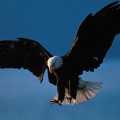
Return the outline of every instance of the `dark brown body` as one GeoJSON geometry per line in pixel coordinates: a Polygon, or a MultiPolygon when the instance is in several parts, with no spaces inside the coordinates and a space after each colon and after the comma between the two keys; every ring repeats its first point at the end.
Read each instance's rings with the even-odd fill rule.
{"type": "Polygon", "coordinates": [[[80,79],[72,74],[74,73],[67,74],[68,71],[64,71],[67,70],[63,68],[65,67],[60,67],[60,68],[54,71],[54,73],[56,77],[57,83],[56,82],[57,86],[58,94],[58,99],[62,102],[64,100],[65,94],[65,90],[67,90],[70,96],[75,99],[76,97],[77,85],[79,80],[80,79]]]}

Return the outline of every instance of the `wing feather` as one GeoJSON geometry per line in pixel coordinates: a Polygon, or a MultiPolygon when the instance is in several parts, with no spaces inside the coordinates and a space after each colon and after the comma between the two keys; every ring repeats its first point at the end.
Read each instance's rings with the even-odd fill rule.
{"type": "Polygon", "coordinates": [[[120,4],[118,4],[118,0],[117,2],[114,2],[108,5],[99,11],[95,14],[94,15],[90,14],[87,16],[80,26],[77,33],[76,37],[70,50],[67,54],[63,56],[64,63],[65,67],[70,70],[74,70],[75,74],[79,75],[80,73],[81,75],[84,70],[87,71],[94,71],[95,68],[98,68],[103,61],[104,58],[111,45],[116,34],[120,33],[120,4]]]}
{"type": "Polygon", "coordinates": [[[48,58],[52,56],[45,48],[36,41],[31,40],[24,38],[17,38],[19,39],[12,41],[14,40],[6,40],[0,41],[0,68],[18,68],[18,69],[22,68],[27,69],[31,72],[36,76],[42,80],[42,78],[44,74],[45,70],[47,67],[47,62],[48,58]]]}

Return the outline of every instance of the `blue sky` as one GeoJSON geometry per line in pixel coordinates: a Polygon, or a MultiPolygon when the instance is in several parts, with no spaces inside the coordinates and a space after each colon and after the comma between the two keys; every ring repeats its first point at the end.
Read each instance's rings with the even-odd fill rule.
{"type": "MultiPolygon", "coordinates": [[[[50,107],[48,101],[51,100],[55,93],[55,87],[49,84],[47,80],[47,73],[42,85],[40,85],[36,77],[32,75],[29,71],[23,70],[16,70],[8,69],[0,70],[0,106],[2,106],[0,109],[0,120],[8,120],[17,120],[25,118],[31,120],[37,115],[37,119],[45,119],[45,115],[42,115],[43,109],[47,111],[46,115],[50,116],[51,118],[56,119],[56,117],[63,119],[61,115],[65,115],[66,120],[70,117],[65,114],[67,110],[67,114],[71,115],[71,120],[77,115],[78,119],[78,118],[90,120],[94,119],[99,120],[107,120],[105,119],[113,120],[114,116],[120,117],[118,112],[120,108],[116,105],[120,105],[118,92],[119,86],[119,81],[120,77],[118,72],[120,68],[119,55],[120,57],[120,34],[115,40],[105,59],[105,61],[98,70],[93,73],[86,73],[83,75],[83,79],[104,82],[103,87],[99,94],[92,100],[90,102],[73,107],[65,107],[61,109],[57,105],[50,107]],[[78,115],[76,111],[80,111],[78,115]],[[54,115],[54,111],[57,116],[54,115]],[[110,58],[115,58],[114,60],[110,58]],[[30,99],[32,96],[32,100],[30,99]],[[51,113],[53,116],[51,117],[51,113]],[[53,113],[49,112],[52,111],[53,113]],[[33,111],[30,110],[33,109],[33,111]]],[[[33,39],[38,41],[48,50],[54,55],[64,55],[70,48],[75,37],[78,28],[80,24],[89,13],[95,13],[109,3],[113,2],[113,0],[77,0],[0,0],[0,40],[11,39],[15,39],[18,37],[23,37],[33,39]]]]}
{"type": "MultiPolygon", "coordinates": [[[[89,0],[85,1],[77,0],[60,0],[62,1],[56,0],[50,0],[52,1],[44,0],[34,0],[36,1],[30,0],[19,0],[21,1],[15,0],[10,0],[12,1],[6,0],[1,0],[0,5],[0,17],[1,15],[0,24],[0,39],[15,39],[18,37],[24,37],[36,40],[38,41],[54,55],[64,55],[70,48],[75,37],[78,28],[80,24],[89,13],[95,13],[103,7],[109,3],[113,2],[113,0],[108,0],[104,1],[98,0],[89,0]]],[[[119,51],[115,49],[119,47],[118,45],[119,41],[116,40],[114,44],[115,44],[115,48],[113,45],[114,50],[113,49],[111,53],[112,55],[113,51],[119,51]]]]}

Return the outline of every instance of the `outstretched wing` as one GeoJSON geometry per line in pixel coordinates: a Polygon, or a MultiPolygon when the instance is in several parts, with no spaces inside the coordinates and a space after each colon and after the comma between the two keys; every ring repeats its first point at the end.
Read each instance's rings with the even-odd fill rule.
{"type": "Polygon", "coordinates": [[[68,70],[74,71],[74,74],[78,74],[76,75],[82,74],[83,71],[94,71],[94,67],[95,68],[99,67],[103,60],[107,52],[111,45],[116,34],[120,33],[120,4],[118,4],[118,0],[117,2],[112,3],[102,9],[94,15],[91,15],[93,14],[88,15],[79,28],[75,39],[71,49],[70,50],[67,54],[63,56],[64,61],[65,65],[64,67],[68,67],[68,70]]]}
{"type": "Polygon", "coordinates": [[[18,39],[13,41],[11,40],[6,40],[0,41],[0,68],[18,68],[18,69],[22,68],[27,69],[33,73],[35,75],[42,81],[44,74],[44,72],[47,67],[47,62],[48,58],[52,56],[44,47],[37,42],[35,41],[24,38],[18,38],[18,39]]]}

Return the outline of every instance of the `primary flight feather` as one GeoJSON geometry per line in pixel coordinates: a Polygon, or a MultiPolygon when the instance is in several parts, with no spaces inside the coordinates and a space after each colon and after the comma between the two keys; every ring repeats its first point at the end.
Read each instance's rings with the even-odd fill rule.
{"type": "Polygon", "coordinates": [[[64,104],[72,105],[75,103],[79,104],[85,101],[90,99],[94,96],[95,96],[101,86],[102,83],[98,82],[94,82],[86,81],[82,80],[80,76],[78,75],[82,75],[83,71],[94,71],[94,69],[98,68],[103,61],[103,60],[113,41],[115,36],[116,35],[120,33],[120,5],[118,1],[110,4],[105,7],[93,15],[89,14],[82,23],[79,28],[71,49],[63,56],[54,56],[44,48],[41,44],[36,41],[24,38],[19,38],[16,40],[4,40],[0,41],[0,68],[18,68],[18,69],[22,68],[27,69],[39,78],[40,82],[42,82],[44,75],[45,70],[47,69],[48,71],[49,82],[57,86],[57,93],[54,97],[50,102],[51,104],[58,103],[59,105],[64,104]]]}

